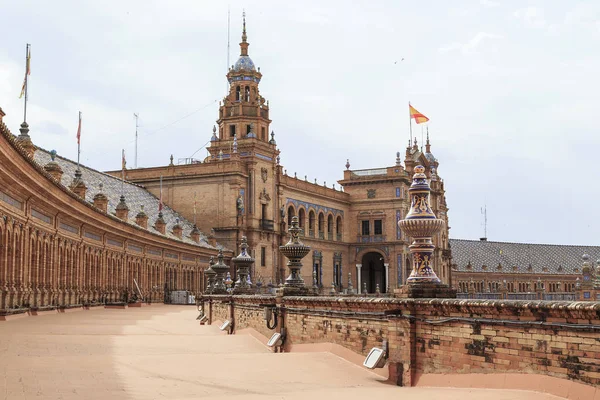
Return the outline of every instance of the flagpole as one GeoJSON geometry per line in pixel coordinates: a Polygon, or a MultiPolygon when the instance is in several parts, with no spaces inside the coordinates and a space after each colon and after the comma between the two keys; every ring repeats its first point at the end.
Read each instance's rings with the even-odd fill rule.
{"type": "Polygon", "coordinates": [[[410,140],[409,147],[412,146],[412,117],[410,111],[410,101],[409,104],[409,122],[410,136],[410,140]]]}
{"type": "Polygon", "coordinates": [[[80,133],[81,125],[82,113],[83,112],[79,111],[79,119],[78,134],[77,138],[78,144],[77,163],[77,169],[79,169],[80,165],[80,133]]]}
{"type": "Polygon", "coordinates": [[[30,44],[26,43],[26,68],[24,86],[25,91],[24,94],[24,122],[26,122],[27,107],[28,93],[28,84],[29,64],[30,44]]]}
{"type": "Polygon", "coordinates": [[[193,208],[194,214],[194,225],[196,225],[196,192],[194,192],[194,210],[193,208]]]}
{"type": "Polygon", "coordinates": [[[159,214],[162,210],[162,175],[160,175],[160,191],[159,208],[159,214]]]}
{"type": "Polygon", "coordinates": [[[124,196],[124,183],[125,165],[125,156],[124,149],[122,149],[122,186],[121,191],[122,196],[124,196]]]}

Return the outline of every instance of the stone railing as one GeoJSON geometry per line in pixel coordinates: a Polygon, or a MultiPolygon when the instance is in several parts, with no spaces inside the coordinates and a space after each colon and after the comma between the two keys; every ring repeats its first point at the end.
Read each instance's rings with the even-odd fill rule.
{"type": "MultiPolygon", "coordinates": [[[[382,347],[386,341],[389,349],[387,364],[391,381],[403,385],[414,385],[421,379],[429,384],[435,376],[455,376],[438,374],[501,374],[509,387],[509,379],[524,373],[569,380],[568,385],[577,385],[594,390],[593,386],[600,384],[600,363],[595,355],[600,354],[600,303],[496,300],[415,299],[344,297],[206,296],[201,299],[210,322],[228,319],[233,321],[233,332],[249,327],[267,337],[284,327],[286,336],[283,350],[294,351],[297,345],[312,343],[332,343],[364,356],[374,347],[382,347]],[[272,307],[279,316],[278,326],[272,331],[266,326],[264,306],[272,307]]],[[[514,385],[522,389],[524,381],[538,382],[534,376],[514,385]]]]}

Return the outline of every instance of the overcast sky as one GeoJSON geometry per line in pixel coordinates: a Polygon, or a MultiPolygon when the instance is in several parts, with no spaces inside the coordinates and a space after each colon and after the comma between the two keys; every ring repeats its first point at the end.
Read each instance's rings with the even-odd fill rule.
{"type": "MultiPolygon", "coordinates": [[[[352,170],[394,165],[396,150],[404,154],[409,135],[408,101],[429,118],[432,151],[441,163],[438,172],[445,182],[452,238],[476,239],[483,235],[481,208],[487,204],[489,240],[564,244],[599,245],[600,231],[598,148],[600,144],[597,125],[600,89],[600,1],[503,1],[499,0],[415,1],[292,1],[229,2],[231,13],[231,65],[239,55],[242,8],[246,9],[250,57],[262,71],[261,94],[270,101],[272,124],[287,173],[330,185],[343,177],[344,165],[349,158],[352,170]]],[[[168,164],[169,156],[204,158],[218,111],[218,101],[226,94],[227,38],[227,1],[27,1],[0,0],[1,19],[0,28],[0,105],[6,113],[5,121],[15,135],[22,120],[23,101],[18,99],[24,72],[25,43],[32,43],[28,117],[34,144],[76,160],[77,111],[83,111],[81,163],[100,170],[120,169],[121,148],[125,148],[130,168],[134,163],[134,112],[140,113],[139,167],[168,164]]],[[[421,128],[413,124],[413,131],[420,140],[421,128]]]]}

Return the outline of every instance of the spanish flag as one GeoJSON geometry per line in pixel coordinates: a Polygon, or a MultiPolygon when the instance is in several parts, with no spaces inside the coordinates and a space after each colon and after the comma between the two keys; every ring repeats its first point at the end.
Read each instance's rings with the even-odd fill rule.
{"type": "Polygon", "coordinates": [[[30,46],[31,45],[27,44],[26,55],[26,68],[25,77],[23,82],[22,89],[20,94],[19,99],[22,98],[26,91],[27,83],[27,76],[30,75],[30,63],[31,53],[30,46]]]}
{"type": "Polygon", "coordinates": [[[423,123],[429,121],[429,118],[424,115],[418,111],[409,103],[409,110],[410,118],[414,118],[416,123],[418,124],[423,123]]]}

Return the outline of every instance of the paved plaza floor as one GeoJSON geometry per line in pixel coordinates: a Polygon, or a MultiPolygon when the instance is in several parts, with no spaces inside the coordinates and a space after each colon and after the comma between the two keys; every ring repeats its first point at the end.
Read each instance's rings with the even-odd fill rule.
{"type": "Polygon", "coordinates": [[[403,399],[488,400],[521,399],[546,400],[559,398],[546,394],[523,391],[474,389],[405,388],[384,384],[380,376],[329,353],[272,353],[261,343],[249,335],[225,335],[213,326],[199,326],[195,306],[154,305],[147,307],[123,310],[107,309],[30,317],[0,323],[0,399],[14,400],[25,399],[141,399],[296,399],[403,399]]]}

